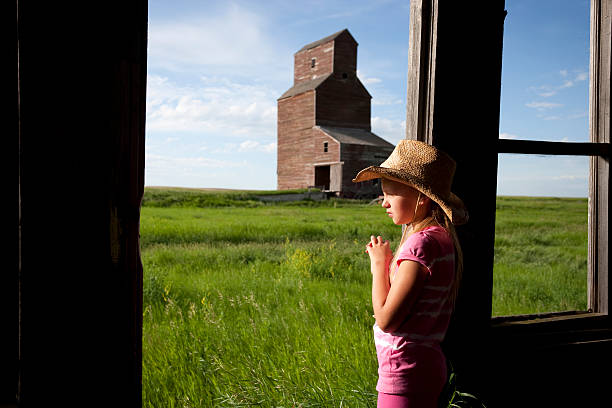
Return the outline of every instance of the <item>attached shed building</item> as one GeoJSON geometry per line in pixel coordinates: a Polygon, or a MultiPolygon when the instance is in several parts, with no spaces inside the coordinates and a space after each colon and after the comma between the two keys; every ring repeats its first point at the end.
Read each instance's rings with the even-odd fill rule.
{"type": "Polygon", "coordinates": [[[387,158],[393,149],[393,145],[371,132],[371,96],[356,75],[357,43],[348,30],[343,30],[305,46],[294,54],[294,85],[278,99],[278,119],[277,188],[284,189],[314,187],[343,196],[366,196],[379,194],[380,188],[376,182],[353,184],[352,179],[359,170],[372,164],[379,164],[387,158]]]}

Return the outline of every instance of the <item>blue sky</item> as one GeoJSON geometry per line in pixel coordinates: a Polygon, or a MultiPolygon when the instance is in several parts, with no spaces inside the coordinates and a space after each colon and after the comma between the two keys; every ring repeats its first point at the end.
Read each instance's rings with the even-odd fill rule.
{"type": "MultiPolygon", "coordinates": [[[[347,27],[358,43],[358,75],[372,96],[372,131],[394,144],[404,137],[408,43],[409,1],[339,0],[289,2],[285,1],[149,0],[149,43],[145,185],[215,188],[276,189],[276,99],[293,84],[293,54],[304,45],[347,27]]],[[[505,138],[566,141],[588,141],[588,106],[589,4],[585,0],[559,1],[506,0],[507,17],[505,26],[500,127],[500,136],[505,138]]],[[[588,158],[500,155],[498,195],[587,196],[588,158]]]]}

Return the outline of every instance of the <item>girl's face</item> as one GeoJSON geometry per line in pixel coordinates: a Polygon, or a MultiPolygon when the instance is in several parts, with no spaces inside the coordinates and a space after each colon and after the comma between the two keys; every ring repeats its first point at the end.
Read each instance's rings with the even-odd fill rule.
{"type": "MultiPolygon", "coordinates": [[[[419,195],[418,191],[404,184],[390,180],[382,179],[382,187],[384,199],[381,205],[385,208],[387,213],[392,219],[395,224],[399,225],[408,224],[414,220],[417,201],[419,195]]],[[[421,194],[421,201],[427,197],[421,194]]]]}

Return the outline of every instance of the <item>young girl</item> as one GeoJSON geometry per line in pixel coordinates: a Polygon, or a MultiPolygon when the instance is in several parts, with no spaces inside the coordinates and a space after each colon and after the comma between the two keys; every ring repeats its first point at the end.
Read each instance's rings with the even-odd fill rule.
{"type": "Polygon", "coordinates": [[[375,320],[374,335],[379,365],[379,378],[377,386],[379,408],[412,407],[424,408],[437,406],[437,400],[446,382],[446,361],[440,347],[447,330],[462,270],[462,257],[454,226],[467,222],[467,213],[461,200],[450,191],[456,163],[449,156],[432,146],[418,141],[401,140],[388,159],[379,166],[371,166],[359,172],[353,182],[382,178],[383,197],[382,205],[395,224],[405,226],[397,251],[393,256],[388,242],[380,236],[372,236],[365,248],[371,259],[372,287],[372,301],[375,320]]]}

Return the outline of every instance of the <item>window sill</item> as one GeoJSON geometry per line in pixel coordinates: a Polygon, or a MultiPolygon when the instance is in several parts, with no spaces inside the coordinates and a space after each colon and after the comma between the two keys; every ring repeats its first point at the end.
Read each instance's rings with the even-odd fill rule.
{"type": "Polygon", "coordinates": [[[584,319],[600,318],[606,315],[584,311],[565,311],[561,312],[556,312],[536,314],[513,315],[507,316],[497,316],[491,318],[492,327],[500,327],[512,325],[520,325],[537,323],[556,322],[578,319],[584,319]]]}
{"type": "Polygon", "coordinates": [[[605,314],[586,312],[575,312],[567,312],[533,315],[511,316],[496,317],[491,319],[490,332],[492,340],[502,343],[510,344],[514,347],[539,348],[546,348],[577,344],[588,343],[612,340],[612,322],[609,316],[605,314]]]}

